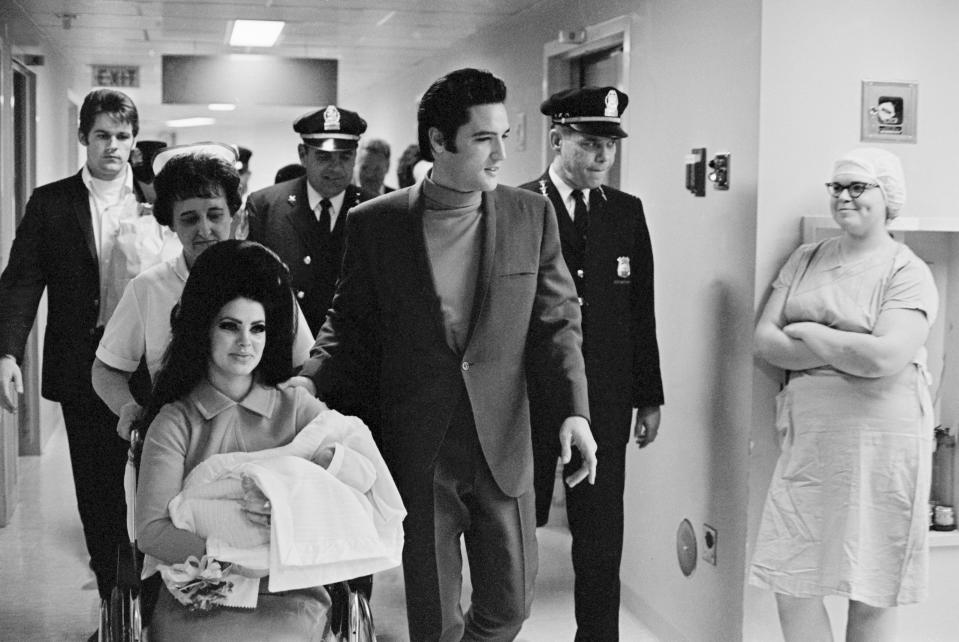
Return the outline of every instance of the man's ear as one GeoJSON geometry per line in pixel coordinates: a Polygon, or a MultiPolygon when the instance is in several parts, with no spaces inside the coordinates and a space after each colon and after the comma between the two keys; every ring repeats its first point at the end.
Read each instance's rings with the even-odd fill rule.
{"type": "Polygon", "coordinates": [[[441,153],[446,150],[445,143],[445,137],[439,129],[435,127],[430,127],[428,130],[428,137],[434,157],[439,153],[441,153]]]}
{"type": "Polygon", "coordinates": [[[298,146],[298,155],[301,165],[305,165],[306,158],[308,153],[308,151],[305,144],[301,143],[298,146]]]}
{"type": "Polygon", "coordinates": [[[85,147],[88,146],[88,139],[87,134],[80,129],[79,128],[77,133],[78,137],[78,140],[81,145],[85,147]]]}
{"type": "Polygon", "coordinates": [[[556,129],[554,128],[549,131],[549,139],[550,147],[555,151],[560,151],[563,135],[556,129]]]}

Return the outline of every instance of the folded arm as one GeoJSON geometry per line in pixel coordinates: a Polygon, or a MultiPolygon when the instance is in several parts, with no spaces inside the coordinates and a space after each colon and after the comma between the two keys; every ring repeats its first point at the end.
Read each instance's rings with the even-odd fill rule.
{"type": "Polygon", "coordinates": [[[914,309],[892,309],[881,313],[871,334],[838,330],[818,323],[804,322],[789,324],[782,330],[789,338],[800,342],[821,359],[838,370],[858,377],[877,378],[900,372],[914,357],[928,336],[929,326],[924,312],[914,309]]]}
{"type": "Polygon", "coordinates": [[[796,371],[829,365],[823,357],[817,354],[801,339],[787,335],[782,329],[786,324],[784,313],[787,290],[778,288],[773,290],[756,327],[754,335],[755,353],[771,364],[786,370],[796,371]]]}

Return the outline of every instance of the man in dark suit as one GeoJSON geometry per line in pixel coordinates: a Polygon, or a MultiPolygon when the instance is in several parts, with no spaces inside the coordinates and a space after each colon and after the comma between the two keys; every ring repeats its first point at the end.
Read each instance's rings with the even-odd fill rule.
{"type": "Polygon", "coordinates": [[[80,172],[68,178],[36,188],[30,198],[12,246],[9,262],[0,279],[0,400],[6,410],[15,410],[22,383],[20,370],[26,342],[45,288],[48,296],[48,313],[45,335],[41,394],[61,404],[67,434],[80,518],[101,597],[108,598],[115,576],[117,544],[127,542],[123,477],[128,444],[116,434],[117,419],[91,388],[91,367],[103,327],[112,312],[106,306],[111,247],[121,219],[139,214],[129,160],[138,130],[138,114],[134,104],[124,93],[103,89],[87,94],[80,111],[78,139],[86,148],[86,162],[80,172]]]}
{"type": "MultiPolygon", "coordinates": [[[[638,447],[648,446],[657,436],[663,397],[654,314],[652,250],[641,200],[602,184],[615,159],[617,141],[627,135],[619,125],[629,97],[612,87],[590,87],[557,93],[542,104],[541,111],[553,120],[548,139],[556,155],[543,177],[520,187],[548,196],[557,212],[563,255],[574,278],[583,316],[583,350],[590,396],[590,414],[603,470],[596,484],[566,490],[568,523],[573,537],[572,556],[575,578],[576,641],[618,641],[619,571],[623,541],[623,496],[625,484],[625,455],[632,425],[638,447]]],[[[536,481],[537,524],[547,522],[559,452],[549,434],[556,419],[556,395],[549,383],[532,376],[530,386],[536,481]]]]}
{"type": "Polygon", "coordinates": [[[374,195],[380,195],[391,192],[395,189],[385,185],[384,180],[389,169],[390,164],[391,148],[385,140],[377,138],[364,139],[359,148],[356,166],[356,182],[365,190],[374,195]]]}
{"type": "Polygon", "coordinates": [[[596,468],[581,350],[580,316],[572,280],[562,260],[555,214],[546,198],[497,184],[508,126],[503,82],[488,72],[462,68],[438,80],[425,92],[418,110],[419,141],[425,155],[435,161],[431,174],[417,185],[382,196],[355,209],[349,218],[343,273],[332,308],[297,384],[316,390],[322,399],[339,393],[341,386],[360,386],[371,375],[379,381],[383,452],[406,504],[404,569],[410,639],[415,640],[513,640],[529,612],[537,567],[531,445],[524,362],[528,350],[542,354],[539,375],[554,387],[562,421],[554,426],[554,438],[567,459],[574,444],[585,461],[568,482],[594,481],[596,468]],[[472,604],[465,618],[460,608],[462,562],[459,544],[464,534],[473,588],[472,604]]]}
{"type": "Polygon", "coordinates": [[[265,188],[250,195],[247,201],[248,239],[261,243],[274,250],[289,267],[298,302],[314,335],[321,327],[332,299],[341,264],[345,221],[351,208],[372,196],[351,184],[358,141],[368,125],[357,113],[331,105],[300,117],[292,127],[303,138],[298,147],[300,162],[306,169],[306,176],[265,188]]]}

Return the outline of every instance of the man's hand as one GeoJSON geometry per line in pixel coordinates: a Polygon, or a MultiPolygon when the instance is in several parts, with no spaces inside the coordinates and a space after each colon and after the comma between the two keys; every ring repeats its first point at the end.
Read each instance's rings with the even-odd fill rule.
{"type": "Polygon", "coordinates": [[[0,357],[0,405],[4,409],[10,412],[16,412],[18,405],[18,396],[24,392],[21,371],[17,363],[15,358],[9,355],[0,357]]]}
{"type": "Polygon", "coordinates": [[[132,424],[140,413],[143,408],[135,401],[130,401],[124,405],[121,409],[117,426],[117,434],[125,440],[129,442],[132,424]]]}
{"type": "Polygon", "coordinates": [[[279,385],[282,390],[288,387],[302,387],[308,390],[312,396],[316,396],[316,388],[314,382],[309,377],[303,376],[294,376],[279,385]]]}
{"type": "Polygon", "coordinates": [[[651,444],[657,438],[661,415],[659,406],[651,406],[637,409],[635,414],[634,425],[634,434],[637,445],[641,449],[651,444]]]}
{"type": "Polygon", "coordinates": [[[573,487],[588,477],[589,484],[594,484],[597,470],[596,444],[587,421],[583,416],[572,416],[565,419],[560,430],[561,459],[564,465],[570,462],[572,455],[571,446],[575,446],[579,450],[583,463],[579,470],[566,478],[567,485],[573,487]]]}

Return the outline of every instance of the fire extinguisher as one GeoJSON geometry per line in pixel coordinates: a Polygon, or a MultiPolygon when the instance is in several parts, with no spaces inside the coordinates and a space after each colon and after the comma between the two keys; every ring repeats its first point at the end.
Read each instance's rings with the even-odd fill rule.
{"type": "Polygon", "coordinates": [[[936,505],[934,527],[941,526],[955,528],[955,523],[951,513],[954,505],[954,468],[956,439],[947,427],[939,426],[935,428],[935,440],[936,448],[933,454],[932,471],[931,503],[936,505]],[[939,524],[940,520],[948,523],[939,524]],[[948,509],[948,515],[946,510],[939,509],[948,509]]]}

